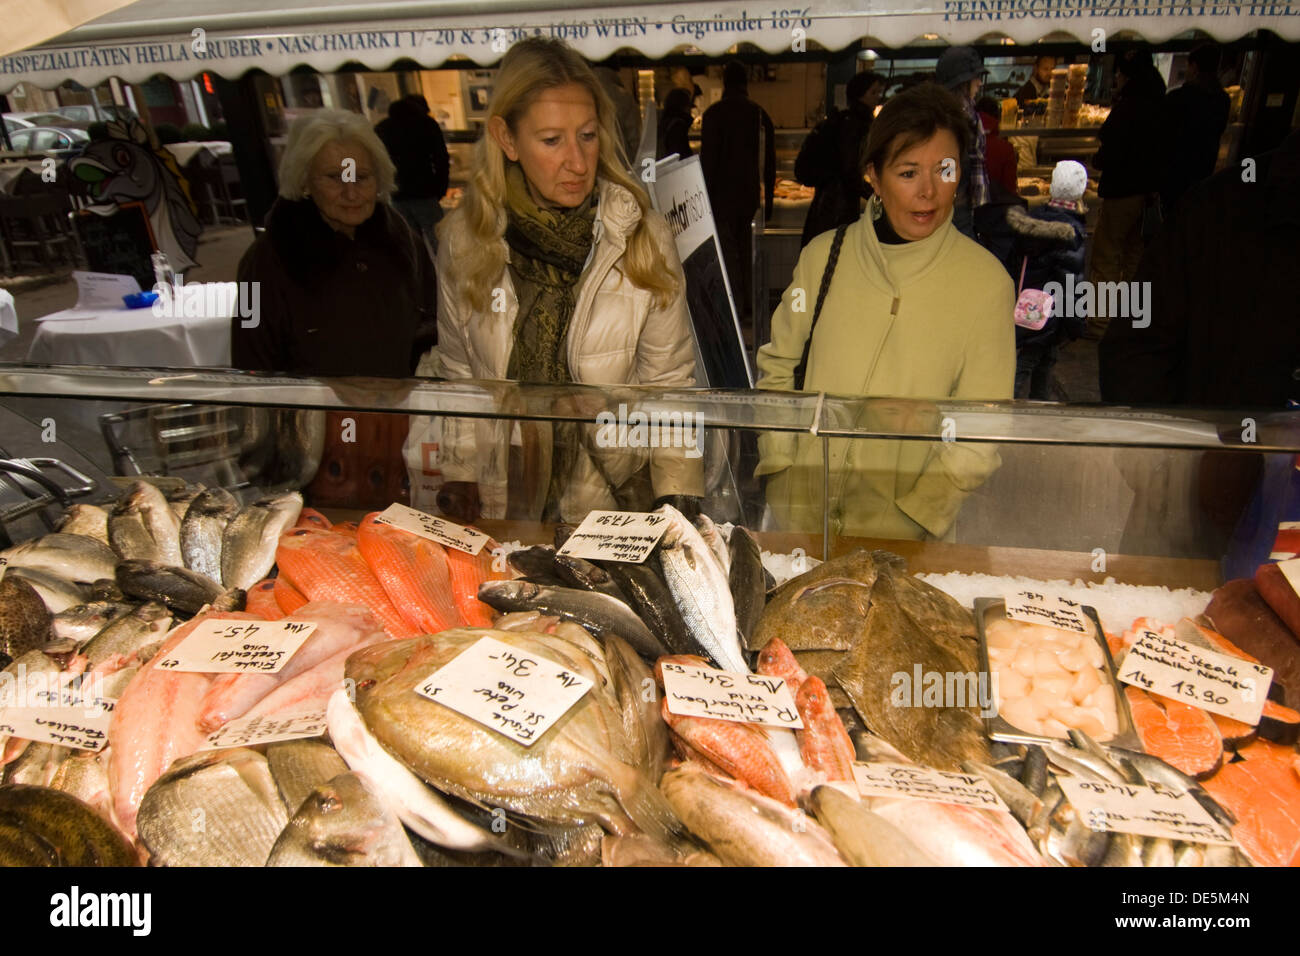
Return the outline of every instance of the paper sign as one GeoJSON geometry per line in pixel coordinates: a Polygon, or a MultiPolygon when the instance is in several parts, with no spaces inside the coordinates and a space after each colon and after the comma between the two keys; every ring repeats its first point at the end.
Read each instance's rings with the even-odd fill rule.
{"type": "Polygon", "coordinates": [[[658,543],[669,526],[670,519],[663,514],[608,511],[591,511],[559,550],[557,554],[593,560],[606,560],[627,563],[642,563],[658,543]]]}
{"type": "Polygon", "coordinates": [[[1296,594],[1300,596],[1300,557],[1288,560],[1280,561],[1277,565],[1296,594]]]}
{"type": "Polygon", "coordinates": [[[74,271],[73,276],[78,286],[78,299],[74,308],[78,310],[120,310],[125,308],[124,296],[142,291],[136,277],[129,275],[81,271],[74,271]]]}
{"type": "Polygon", "coordinates": [[[1057,781],[1082,821],[1092,829],[1124,832],[1159,838],[1202,843],[1231,845],[1234,841],[1191,795],[1166,788],[1081,780],[1072,777],[1058,776],[1057,781]]]}
{"type": "Polygon", "coordinates": [[[662,671],[669,712],[683,716],[703,717],[791,729],[803,729],[803,724],[791,692],[783,678],[718,670],[714,668],[663,662],[662,671]]]}
{"type": "Polygon", "coordinates": [[[155,666],[168,670],[207,673],[256,673],[269,674],[278,672],[316,629],[316,623],[285,619],[277,621],[235,621],[218,619],[204,621],[155,666]]]}
{"type": "Polygon", "coordinates": [[[545,735],[548,729],[585,695],[593,684],[591,680],[557,663],[486,636],[463,652],[416,688],[417,692],[527,747],[545,735]]]}
{"type": "Polygon", "coordinates": [[[286,740],[317,737],[325,733],[327,724],[324,710],[318,710],[293,714],[256,716],[234,719],[209,735],[199,750],[208,750],[248,746],[286,740]]]}
{"type": "Polygon", "coordinates": [[[476,556],[491,537],[475,529],[465,527],[402,505],[394,503],[379,515],[376,520],[413,534],[432,540],[438,543],[476,556]]]}
{"type": "Polygon", "coordinates": [[[1032,591],[1018,591],[1006,595],[1004,599],[1007,617],[1013,620],[1044,625],[1080,634],[1094,634],[1092,622],[1082,611],[1082,605],[1061,596],[1032,591]]]}
{"type": "Polygon", "coordinates": [[[978,775],[940,771],[916,765],[854,762],[853,770],[859,792],[865,796],[904,797],[992,810],[1010,811],[988,783],[978,775]]]}
{"type": "Polygon", "coordinates": [[[1266,666],[1188,644],[1145,628],[1125,655],[1118,669],[1120,681],[1252,725],[1259,723],[1274,671],[1266,666]]]}
{"type": "Polygon", "coordinates": [[[58,675],[53,683],[35,679],[44,675],[28,675],[27,682],[14,688],[7,685],[6,701],[12,703],[0,710],[0,733],[31,741],[56,744],[77,749],[99,751],[106,745],[108,730],[117,701],[97,696],[98,683],[87,683],[83,688],[81,675],[58,675]]]}

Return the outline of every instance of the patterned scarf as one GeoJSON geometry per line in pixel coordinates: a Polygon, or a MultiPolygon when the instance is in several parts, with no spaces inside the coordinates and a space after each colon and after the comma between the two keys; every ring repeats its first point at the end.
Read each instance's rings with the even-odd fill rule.
{"type": "Polygon", "coordinates": [[[592,245],[596,206],[596,191],[575,209],[559,211],[540,208],[531,197],[521,166],[511,163],[506,169],[508,218],[505,239],[511,250],[510,270],[519,305],[507,375],[511,380],[547,383],[571,382],[565,347],[566,334],[574,310],[579,279],[592,245]]]}
{"type": "Polygon", "coordinates": [[[969,157],[969,180],[967,188],[972,210],[990,202],[990,189],[986,166],[986,136],[978,114],[968,96],[963,98],[963,106],[972,127],[972,139],[969,157]]]}

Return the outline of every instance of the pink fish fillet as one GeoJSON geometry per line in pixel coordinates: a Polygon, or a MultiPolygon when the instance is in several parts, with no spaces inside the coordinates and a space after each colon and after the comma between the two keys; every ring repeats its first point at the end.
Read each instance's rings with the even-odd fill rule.
{"type": "Polygon", "coordinates": [[[312,601],[284,619],[295,621],[309,621],[317,624],[317,628],[281,670],[273,674],[221,674],[213,680],[201,705],[198,723],[200,729],[208,734],[231,720],[247,714],[252,707],[285,683],[310,670],[342,650],[389,638],[372,612],[364,606],[325,601],[312,601]]]}
{"type": "Polygon", "coordinates": [[[117,702],[109,729],[110,758],[109,775],[116,815],[125,832],[134,839],[136,815],[141,801],[149,786],[177,759],[195,753],[206,735],[197,726],[201,702],[211,682],[211,675],[160,670],[154,665],[182,641],[204,620],[257,620],[255,616],[240,612],[211,612],[194,618],[174,630],[158,654],[140,669],[117,702]]]}
{"type": "Polygon", "coordinates": [[[356,651],[371,644],[391,640],[385,631],[377,629],[355,645],[345,648],[312,668],[283,683],[242,716],[247,717],[278,715],[319,710],[324,711],[331,695],[343,685],[346,661],[356,651]]]}

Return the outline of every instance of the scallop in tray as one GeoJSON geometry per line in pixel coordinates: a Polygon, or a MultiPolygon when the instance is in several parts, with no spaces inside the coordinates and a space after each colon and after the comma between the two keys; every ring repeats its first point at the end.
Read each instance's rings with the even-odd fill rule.
{"type": "Polygon", "coordinates": [[[1071,728],[1083,731],[1097,741],[1137,750],[1141,747],[1094,609],[1082,608],[1094,627],[1087,635],[1008,618],[1002,599],[979,598],[975,603],[981,668],[988,675],[996,703],[996,714],[984,717],[989,738],[1000,741],[1044,744],[1067,738],[1071,728]]]}

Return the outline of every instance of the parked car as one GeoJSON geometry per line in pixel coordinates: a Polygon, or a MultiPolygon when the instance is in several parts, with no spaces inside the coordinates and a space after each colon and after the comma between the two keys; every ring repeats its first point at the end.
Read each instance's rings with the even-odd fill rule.
{"type": "Polygon", "coordinates": [[[78,105],[62,106],[55,108],[54,112],[64,117],[76,121],[77,127],[83,127],[95,122],[106,122],[114,120],[129,120],[135,116],[128,107],[113,104],[97,106],[89,105],[78,105]]]}
{"type": "Polygon", "coordinates": [[[54,112],[44,112],[32,113],[20,112],[7,115],[20,118],[34,126],[39,126],[60,128],[85,129],[89,123],[54,112]]]}
{"type": "Polygon", "coordinates": [[[88,134],[83,130],[72,128],[43,127],[37,126],[10,131],[9,137],[13,152],[27,154],[42,153],[46,155],[61,157],[70,155],[80,150],[90,139],[88,134]]]}
{"type": "Polygon", "coordinates": [[[3,119],[6,130],[11,132],[19,129],[30,128],[35,125],[29,121],[20,117],[9,114],[4,114],[3,119]]]}

